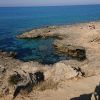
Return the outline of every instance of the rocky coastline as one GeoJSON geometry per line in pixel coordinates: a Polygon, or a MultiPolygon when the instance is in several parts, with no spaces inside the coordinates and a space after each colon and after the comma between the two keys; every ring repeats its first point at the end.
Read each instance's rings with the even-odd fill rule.
{"type": "Polygon", "coordinates": [[[92,22],[88,23],[82,23],[73,25],[57,26],[50,26],[43,28],[38,29],[34,29],[30,32],[26,32],[17,36],[15,36],[19,39],[25,39],[44,38],[48,38],[50,37],[55,39],[53,45],[56,52],[62,54],[66,55],[72,59],[68,60],[63,60],[56,63],[52,65],[44,65],[37,62],[29,61],[31,62],[23,62],[19,60],[15,59],[17,53],[11,52],[8,53],[1,50],[0,51],[0,88],[1,86],[0,93],[0,100],[9,100],[13,99],[20,100],[32,100],[30,99],[39,100],[42,96],[42,100],[65,100],[63,99],[70,100],[76,100],[74,97],[80,98],[78,100],[81,100],[80,97],[81,94],[87,94],[86,98],[90,96],[90,99],[87,100],[100,100],[98,99],[94,99],[99,97],[96,96],[99,96],[98,91],[94,91],[95,87],[98,86],[100,79],[99,81],[100,71],[100,52],[99,47],[100,49],[99,37],[100,31],[99,26],[100,28],[100,22],[92,22]],[[90,82],[92,82],[90,86],[90,87],[85,86],[90,82]],[[27,91],[26,95],[26,96],[22,93],[27,91]],[[58,94],[59,99],[57,97],[53,96],[58,94]],[[48,93],[49,97],[46,97],[46,93],[48,93]],[[31,90],[31,92],[30,92],[25,90],[31,90]],[[53,95],[51,98],[49,95],[53,95]],[[13,82],[15,84],[10,84],[13,82]],[[80,84],[79,86],[76,84],[80,84]],[[75,90],[76,88],[76,92],[75,94],[75,90]],[[92,96],[88,95],[88,94],[92,94],[90,95],[92,96]],[[43,93],[40,92],[43,91],[43,93]],[[97,95],[94,94],[97,93],[97,95]],[[91,81],[94,80],[96,81],[91,81]],[[65,96],[67,95],[68,97],[65,96]]]}

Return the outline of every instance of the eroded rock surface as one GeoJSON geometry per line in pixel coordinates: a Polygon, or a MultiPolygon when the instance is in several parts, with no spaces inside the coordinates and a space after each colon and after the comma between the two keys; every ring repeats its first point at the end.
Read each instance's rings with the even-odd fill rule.
{"type": "Polygon", "coordinates": [[[76,59],[80,61],[87,59],[86,58],[86,51],[84,47],[71,45],[65,45],[59,46],[59,44],[54,44],[55,49],[57,53],[59,53],[67,55],[69,57],[74,58],[72,59],[76,59]]]}
{"type": "Polygon", "coordinates": [[[59,29],[59,27],[55,26],[49,26],[49,27],[37,29],[31,30],[33,31],[26,32],[17,36],[17,38],[24,39],[26,39],[31,38],[29,39],[36,38],[49,38],[50,37],[60,39],[64,39],[62,38],[66,35],[62,35],[58,34],[57,29],[59,29]]]}
{"type": "Polygon", "coordinates": [[[67,65],[63,63],[59,63],[55,64],[51,72],[52,74],[52,76],[51,76],[54,81],[58,82],[70,79],[77,77],[85,77],[82,75],[82,71],[80,70],[76,70],[78,69],[72,66],[68,65],[67,65]]]}

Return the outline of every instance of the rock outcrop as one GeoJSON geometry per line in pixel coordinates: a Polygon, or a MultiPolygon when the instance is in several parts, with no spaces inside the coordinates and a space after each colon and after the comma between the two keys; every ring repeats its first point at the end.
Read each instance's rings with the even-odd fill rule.
{"type": "Polygon", "coordinates": [[[61,44],[63,45],[58,44],[54,44],[54,47],[57,53],[59,53],[67,55],[69,57],[74,58],[72,59],[76,59],[80,61],[87,59],[86,58],[86,52],[84,47],[71,45],[65,45],[61,44]]]}
{"type": "Polygon", "coordinates": [[[45,78],[43,72],[37,71],[39,72],[31,73],[26,74],[28,75],[23,74],[25,75],[21,74],[20,75],[17,71],[17,73],[12,75],[11,77],[10,75],[10,81],[9,82],[14,84],[12,85],[16,85],[15,91],[13,95],[13,99],[14,98],[19,94],[21,90],[26,90],[27,92],[31,92],[33,87],[34,86],[39,85],[37,84],[43,81],[44,81],[45,78]]]}
{"type": "Polygon", "coordinates": [[[51,71],[51,76],[50,76],[53,80],[54,82],[58,82],[70,79],[77,77],[77,78],[80,77],[84,77],[85,73],[80,70],[82,69],[78,70],[80,69],[74,67],[74,66],[67,65],[63,63],[56,63],[53,67],[51,71]],[[83,73],[84,73],[84,74],[83,75],[83,73]]]}
{"type": "Polygon", "coordinates": [[[22,34],[16,36],[17,38],[22,39],[32,39],[35,38],[33,39],[38,38],[53,38],[61,40],[67,36],[64,34],[59,34],[59,25],[58,27],[56,26],[49,26],[47,27],[38,29],[34,29],[28,32],[26,32],[22,34]]]}

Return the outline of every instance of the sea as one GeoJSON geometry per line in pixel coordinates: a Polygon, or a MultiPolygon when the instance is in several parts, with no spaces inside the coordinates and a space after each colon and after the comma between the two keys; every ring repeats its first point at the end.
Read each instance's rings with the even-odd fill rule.
{"type": "Polygon", "coordinates": [[[99,21],[100,19],[100,6],[99,4],[97,5],[82,5],[64,6],[49,6],[31,7],[0,7],[0,50],[3,50],[8,52],[13,51],[13,52],[17,52],[16,58],[25,62],[30,61],[37,61],[44,64],[53,64],[59,61],[63,60],[68,59],[66,56],[62,55],[56,53],[53,47],[53,43],[54,39],[53,38],[43,39],[17,39],[16,36],[24,32],[29,31],[33,29],[43,27],[55,25],[63,25],[79,23],[94,21],[99,21]]]}

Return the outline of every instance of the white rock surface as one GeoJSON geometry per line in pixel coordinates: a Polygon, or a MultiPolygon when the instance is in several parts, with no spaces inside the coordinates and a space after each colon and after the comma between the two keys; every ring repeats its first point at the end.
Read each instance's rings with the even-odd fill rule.
{"type": "Polygon", "coordinates": [[[68,79],[76,77],[78,74],[79,73],[75,71],[77,70],[74,70],[69,64],[68,66],[63,63],[58,63],[56,64],[55,64],[53,69],[52,70],[52,77],[54,81],[58,82],[62,80],[62,81],[68,79]]]}

